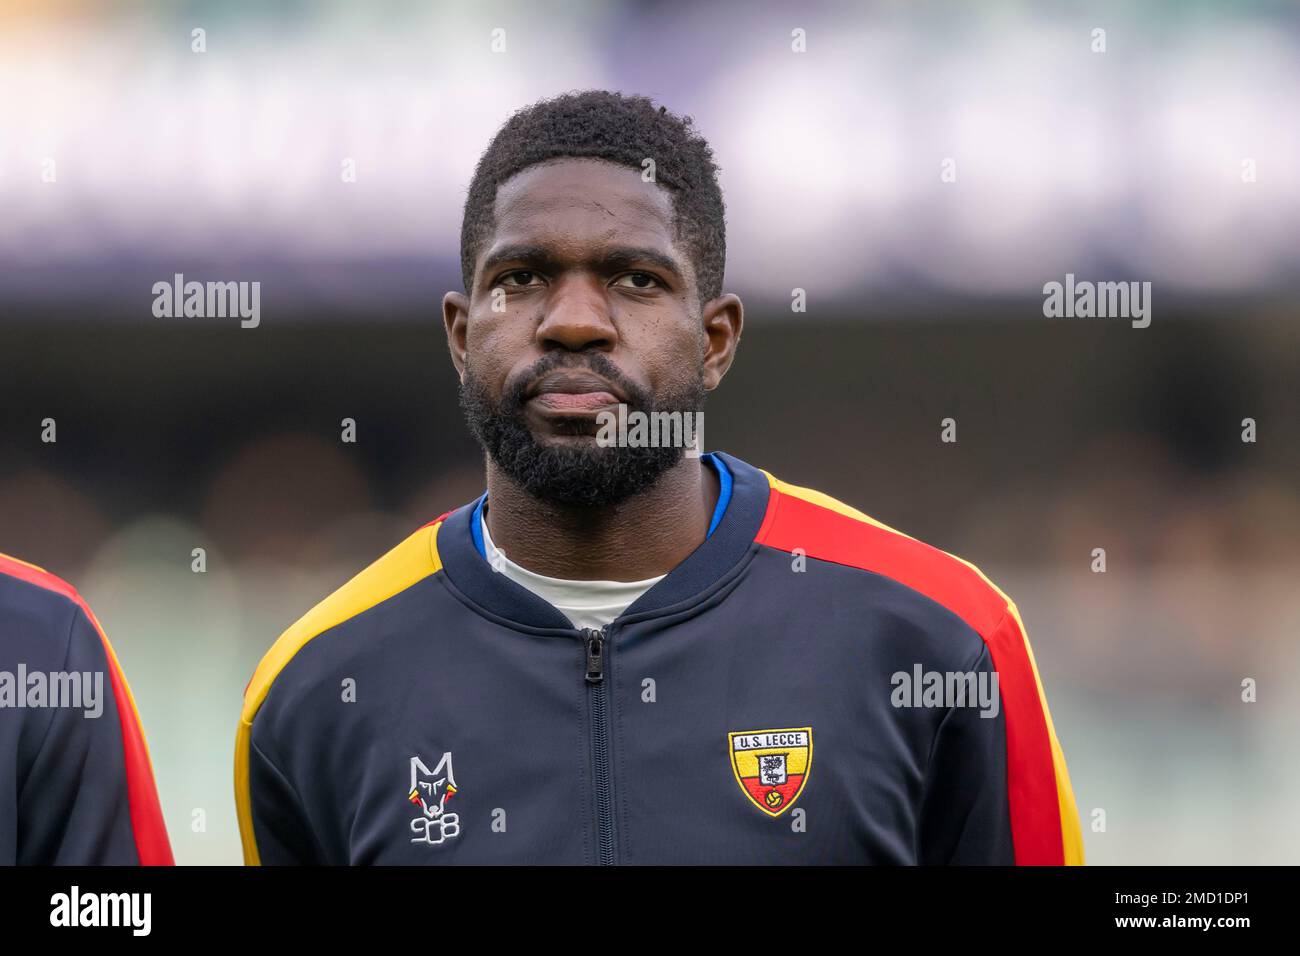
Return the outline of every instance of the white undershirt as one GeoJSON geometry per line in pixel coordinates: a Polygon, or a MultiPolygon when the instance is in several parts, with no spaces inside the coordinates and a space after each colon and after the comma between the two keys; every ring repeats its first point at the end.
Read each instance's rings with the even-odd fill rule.
{"type": "Polygon", "coordinates": [[[491,540],[485,512],[480,522],[486,558],[493,569],[542,598],[568,617],[574,627],[600,629],[608,625],[636,600],[666,575],[630,582],[596,580],[592,581],[561,579],[537,574],[510,560],[491,540]]]}

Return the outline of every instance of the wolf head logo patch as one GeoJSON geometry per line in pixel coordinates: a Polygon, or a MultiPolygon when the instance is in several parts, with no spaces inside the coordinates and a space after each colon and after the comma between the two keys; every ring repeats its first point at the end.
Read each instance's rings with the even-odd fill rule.
{"type": "Polygon", "coordinates": [[[791,807],[798,798],[807,782],[812,762],[812,728],[804,727],[783,729],[734,732],[728,734],[730,757],[735,777],[745,795],[762,811],[770,816],[779,816],[791,807]]]}
{"type": "Polygon", "coordinates": [[[420,810],[421,814],[410,821],[410,829],[415,835],[410,842],[437,845],[460,834],[458,814],[447,810],[447,802],[458,792],[455,782],[451,752],[446,752],[432,771],[417,755],[410,758],[410,784],[407,800],[420,810]]]}

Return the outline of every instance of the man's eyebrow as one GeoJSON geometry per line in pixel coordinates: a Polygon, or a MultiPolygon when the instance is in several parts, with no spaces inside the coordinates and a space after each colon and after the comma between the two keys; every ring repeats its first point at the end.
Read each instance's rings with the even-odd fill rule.
{"type": "Polygon", "coordinates": [[[653,266],[679,279],[684,278],[681,268],[674,258],[656,249],[648,247],[615,247],[608,250],[601,258],[602,265],[609,271],[630,269],[637,265],[646,264],[653,266]]]}
{"type": "Polygon", "coordinates": [[[540,245],[520,243],[506,246],[492,252],[486,257],[481,267],[481,271],[485,275],[497,267],[507,262],[517,262],[546,267],[554,265],[554,261],[548,249],[540,245]]]}
{"type": "MultiPolygon", "coordinates": [[[[616,246],[605,249],[595,262],[602,271],[613,271],[630,269],[638,265],[647,265],[655,267],[679,279],[684,279],[681,267],[674,258],[656,249],[649,247],[616,246]]],[[[559,264],[548,248],[538,244],[521,243],[505,246],[490,253],[480,268],[485,276],[497,267],[509,262],[516,262],[549,271],[555,271],[559,264]]]]}

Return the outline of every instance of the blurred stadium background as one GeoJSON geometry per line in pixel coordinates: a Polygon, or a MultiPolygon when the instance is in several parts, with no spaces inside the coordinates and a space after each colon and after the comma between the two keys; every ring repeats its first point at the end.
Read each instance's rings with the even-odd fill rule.
{"type": "Polygon", "coordinates": [[[459,212],[475,159],[508,113],[545,95],[592,86],[642,93],[695,120],[716,151],[729,212],[728,286],[747,302],[747,327],[737,366],[708,408],[707,444],[842,498],[887,523],[976,562],[1018,601],[1028,627],[1073,778],[1090,863],[1295,863],[1300,853],[1292,796],[1300,787],[1295,731],[1300,710],[1300,306],[1300,7],[1287,3],[678,4],[674,3],[138,3],[4,3],[0,32],[0,548],[72,580],[92,603],[115,644],[140,706],[179,863],[238,862],[231,779],[233,736],[242,689],[264,649],[301,613],[413,528],[480,491],[481,463],[460,419],[438,311],[441,292],[459,286],[459,212]],[[1043,318],[1041,286],[1069,272],[1082,279],[1152,281],[1154,322],[1043,318]],[[151,286],[180,272],[190,279],[262,282],[262,323],[153,317],[151,286]],[[958,443],[939,442],[942,418],[958,420],[958,443]],[[1240,702],[1245,677],[1259,680],[1259,703],[1240,702]],[[339,442],[342,418],[357,420],[357,444],[339,442]],[[807,30],[808,53],[790,52],[792,29],[807,30]],[[42,419],[57,420],[58,443],[41,442],[42,419]],[[793,288],[807,289],[807,313],[790,311],[793,288]],[[191,572],[193,548],[207,549],[207,573],[191,572]],[[1096,547],[1107,549],[1107,573],[1089,570],[1096,547]],[[192,29],[205,29],[207,53],[191,53],[192,29]],[[1246,417],[1258,421],[1258,442],[1241,442],[1246,417]],[[958,181],[940,182],[941,161],[952,157],[958,181]],[[346,158],[356,160],[357,182],[340,181],[346,158]],[[1106,52],[1092,53],[1094,28],[1106,30],[1106,52]]]}

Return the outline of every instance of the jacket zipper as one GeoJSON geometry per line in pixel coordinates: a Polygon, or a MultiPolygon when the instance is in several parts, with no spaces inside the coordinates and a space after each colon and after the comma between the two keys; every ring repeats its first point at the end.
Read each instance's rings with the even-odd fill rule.
{"type": "Polygon", "coordinates": [[[607,636],[604,630],[583,629],[585,652],[585,679],[590,691],[591,713],[591,731],[596,802],[598,864],[611,865],[615,863],[615,832],[614,805],[610,763],[608,697],[605,675],[607,651],[607,636]]]}

